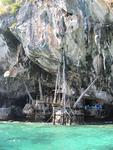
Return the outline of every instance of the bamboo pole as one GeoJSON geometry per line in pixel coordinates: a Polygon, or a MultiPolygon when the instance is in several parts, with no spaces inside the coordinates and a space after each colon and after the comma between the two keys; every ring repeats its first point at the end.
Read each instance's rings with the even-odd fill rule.
{"type": "Polygon", "coordinates": [[[63,53],[63,80],[62,78],[63,82],[62,89],[62,94],[63,108],[63,124],[65,124],[65,111],[66,107],[65,109],[66,105],[66,84],[65,71],[65,53],[63,53]]]}
{"type": "Polygon", "coordinates": [[[58,89],[58,84],[59,76],[60,68],[60,64],[58,67],[58,70],[56,78],[55,90],[53,104],[53,125],[55,125],[55,106],[54,105],[56,102],[57,93],[58,89]]]}
{"type": "Polygon", "coordinates": [[[55,90],[53,103],[56,103],[56,99],[58,87],[59,74],[60,70],[60,66],[59,64],[58,69],[57,76],[56,77],[55,90]]]}
{"type": "Polygon", "coordinates": [[[30,103],[34,100],[33,99],[31,95],[25,82],[26,81],[23,81],[26,91],[29,97],[30,103]]]}
{"type": "Polygon", "coordinates": [[[97,80],[99,77],[97,76],[93,81],[87,88],[80,96],[74,104],[74,107],[76,107],[76,106],[80,101],[87,92],[91,87],[97,80]]]}
{"type": "MultiPolygon", "coordinates": [[[[44,99],[42,89],[41,80],[39,76],[38,80],[39,84],[39,89],[40,97],[40,101],[43,101],[44,99]]],[[[39,104],[42,105],[42,108],[45,116],[45,109],[44,104],[39,104]]]]}
{"type": "Polygon", "coordinates": [[[55,125],[55,107],[53,105],[53,125],[55,125]]]}
{"type": "MultiPolygon", "coordinates": [[[[59,72],[58,85],[58,92],[60,92],[60,91],[61,89],[61,77],[60,66],[59,67],[59,72]]],[[[59,93],[58,99],[58,103],[60,103],[61,99],[61,97],[60,93],[59,93]]]]}

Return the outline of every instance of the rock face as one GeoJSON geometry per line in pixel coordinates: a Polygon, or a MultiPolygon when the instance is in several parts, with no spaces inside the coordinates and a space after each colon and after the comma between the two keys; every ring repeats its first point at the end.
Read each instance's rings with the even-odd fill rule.
{"type": "MultiPolygon", "coordinates": [[[[54,76],[56,73],[58,65],[62,62],[63,51],[65,51],[68,76],[67,78],[69,86],[71,91],[76,91],[75,94],[78,97],[80,93],[81,89],[85,89],[94,78],[98,75],[100,76],[99,81],[91,89],[88,94],[91,95],[93,94],[96,98],[101,92],[107,93],[100,97],[104,99],[104,95],[109,95],[111,101],[113,100],[112,96],[113,88],[112,84],[113,80],[113,13],[113,1],[109,2],[106,0],[54,0],[35,0],[31,2],[23,2],[21,8],[16,12],[15,16],[12,15],[1,17],[0,24],[0,73],[1,77],[0,90],[2,94],[4,92],[9,93],[9,98],[12,92],[13,97],[27,94],[28,92],[33,93],[39,93],[38,84],[38,78],[41,73],[42,75],[42,83],[49,87],[48,84],[55,83],[54,76]],[[3,75],[5,71],[9,71],[10,78],[4,78],[3,75]],[[27,91],[25,86],[23,80],[27,84],[28,90],[27,91]]],[[[52,88],[55,86],[51,86],[52,88]]]]}
{"type": "MultiPolygon", "coordinates": [[[[36,63],[46,70],[52,72],[56,71],[57,66],[59,61],[61,61],[62,49],[65,49],[67,57],[72,60],[75,64],[79,62],[84,56],[85,55],[84,38],[81,33],[83,32],[83,19],[82,21],[83,16],[81,10],[80,10],[73,12],[67,10],[66,5],[70,5],[68,4],[69,3],[64,1],[62,6],[62,2],[61,0],[61,5],[59,5],[59,1],[53,2],[50,1],[46,2],[40,2],[36,1],[33,3],[25,3],[19,11],[16,17],[16,23],[10,27],[11,31],[19,39],[20,39],[24,48],[26,55],[36,63]]],[[[74,2],[75,7],[77,7],[77,2],[72,1],[71,6],[74,2]]]]}
{"type": "Polygon", "coordinates": [[[12,119],[11,112],[11,108],[0,108],[0,120],[5,120],[12,119]]]}

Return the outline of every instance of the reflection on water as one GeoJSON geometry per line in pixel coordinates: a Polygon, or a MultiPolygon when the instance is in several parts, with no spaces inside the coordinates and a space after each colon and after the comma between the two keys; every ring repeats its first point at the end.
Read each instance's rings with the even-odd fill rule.
{"type": "Polygon", "coordinates": [[[3,123],[1,121],[0,126],[0,150],[113,150],[113,126],[111,125],[104,125],[96,126],[98,125],[92,126],[77,126],[73,127],[61,126],[54,126],[45,124],[27,123],[7,123],[9,122],[3,123]]]}

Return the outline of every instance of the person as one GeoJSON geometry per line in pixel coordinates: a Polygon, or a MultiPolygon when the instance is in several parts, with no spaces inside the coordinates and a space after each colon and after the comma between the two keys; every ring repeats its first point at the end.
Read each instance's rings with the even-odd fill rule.
{"type": "Polygon", "coordinates": [[[94,106],[96,107],[97,115],[101,115],[102,105],[99,103],[98,103],[94,106]]]}

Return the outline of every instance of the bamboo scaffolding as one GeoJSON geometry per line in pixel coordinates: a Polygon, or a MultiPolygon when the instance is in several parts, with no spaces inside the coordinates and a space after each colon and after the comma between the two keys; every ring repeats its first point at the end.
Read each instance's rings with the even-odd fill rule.
{"type": "Polygon", "coordinates": [[[55,125],[55,107],[57,94],[58,86],[59,75],[60,69],[60,64],[58,67],[58,70],[56,78],[55,90],[53,104],[53,125],[55,125]]]}

